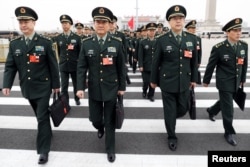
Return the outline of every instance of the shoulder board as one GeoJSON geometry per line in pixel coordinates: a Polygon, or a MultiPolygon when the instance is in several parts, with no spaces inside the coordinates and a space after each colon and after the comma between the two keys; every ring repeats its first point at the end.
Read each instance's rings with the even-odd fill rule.
{"type": "Polygon", "coordinates": [[[51,41],[51,38],[40,34],[39,36],[44,39],[51,41]]]}
{"type": "Polygon", "coordinates": [[[82,42],[93,38],[94,37],[86,37],[88,38],[84,38],[83,37],[82,42]]]}
{"type": "Polygon", "coordinates": [[[123,40],[119,37],[112,36],[110,37],[119,41],[121,41],[123,40]]]}
{"type": "Polygon", "coordinates": [[[12,39],[10,42],[17,40],[22,38],[22,36],[19,36],[19,37],[12,39]]]}
{"type": "Polygon", "coordinates": [[[186,34],[191,35],[196,37],[198,35],[185,31],[186,34]]]}
{"type": "Polygon", "coordinates": [[[165,34],[158,34],[160,35],[156,35],[155,38],[159,38],[165,34]]]}
{"type": "Polygon", "coordinates": [[[243,40],[239,40],[240,42],[244,44],[249,44],[247,42],[243,40]]]}
{"type": "Polygon", "coordinates": [[[216,48],[218,48],[223,45],[224,45],[224,41],[222,42],[221,42],[215,45],[216,48]]]}

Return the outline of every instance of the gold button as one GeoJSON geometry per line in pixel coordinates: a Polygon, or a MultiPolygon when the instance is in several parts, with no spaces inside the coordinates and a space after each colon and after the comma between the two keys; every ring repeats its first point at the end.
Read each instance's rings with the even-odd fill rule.
{"type": "Polygon", "coordinates": [[[28,81],[29,80],[32,78],[28,77],[28,81]]]}
{"type": "Polygon", "coordinates": [[[182,64],[180,64],[180,67],[182,67],[182,64]]]}
{"type": "Polygon", "coordinates": [[[182,59],[182,57],[179,58],[182,59]]]}
{"type": "Polygon", "coordinates": [[[48,78],[45,79],[48,80],[48,78]]]}
{"type": "Polygon", "coordinates": [[[102,62],[99,63],[102,65],[102,62]]]}
{"type": "Polygon", "coordinates": [[[102,71],[101,69],[100,73],[104,72],[102,71]]]}
{"type": "Polygon", "coordinates": [[[30,72],[29,68],[27,71],[28,72],[30,72]]]}
{"type": "Polygon", "coordinates": [[[104,54],[100,54],[101,58],[103,55],[104,54]]]}
{"type": "Polygon", "coordinates": [[[103,81],[103,79],[100,79],[100,81],[103,81]]]}
{"type": "Polygon", "coordinates": [[[166,75],[167,74],[163,74],[164,78],[166,75]]]}
{"type": "Polygon", "coordinates": [[[182,74],[182,72],[179,73],[182,74]]]}
{"type": "Polygon", "coordinates": [[[28,65],[30,62],[27,62],[28,65]]]}

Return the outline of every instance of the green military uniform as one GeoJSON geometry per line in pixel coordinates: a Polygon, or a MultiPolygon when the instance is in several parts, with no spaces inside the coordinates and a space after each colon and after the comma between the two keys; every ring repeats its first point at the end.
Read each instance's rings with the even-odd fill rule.
{"type": "MultiPolygon", "coordinates": [[[[79,61],[77,67],[77,90],[84,90],[86,85],[82,84],[88,80],[89,109],[90,111],[90,120],[95,128],[99,130],[105,128],[105,137],[106,153],[115,153],[115,107],[118,90],[123,91],[125,90],[125,67],[124,69],[125,59],[122,43],[120,39],[110,35],[108,32],[104,37],[104,44],[101,49],[101,47],[99,44],[99,37],[96,35],[87,39],[83,40],[81,50],[79,57],[79,61]],[[88,79],[86,74],[88,71],[88,79]]],[[[102,7],[94,9],[92,15],[94,19],[106,19],[111,22],[109,15],[112,15],[111,11],[106,8],[102,7]]]]}
{"type": "MultiPolygon", "coordinates": [[[[187,107],[189,96],[189,88],[191,82],[196,82],[197,78],[197,59],[196,36],[192,34],[182,31],[181,36],[181,40],[180,45],[174,35],[171,29],[170,31],[163,35],[157,38],[156,46],[156,50],[153,58],[151,74],[151,83],[158,84],[162,92],[163,105],[164,109],[164,114],[165,124],[168,134],[168,139],[170,143],[174,141],[175,147],[171,149],[176,150],[176,146],[177,138],[175,132],[176,118],[183,116],[187,111],[187,107]]],[[[186,12],[185,8],[179,5],[175,5],[170,8],[167,12],[166,17],[168,21],[170,17],[179,16],[186,17],[186,12]]]]}
{"type": "MultiPolygon", "coordinates": [[[[67,36],[66,34],[62,33],[55,37],[54,40],[56,42],[58,50],[59,60],[59,66],[61,78],[61,93],[65,94],[69,100],[68,86],[69,88],[69,77],[71,77],[74,91],[74,98],[77,104],[79,102],[79,98],[76,95],[76,74],[78,58],[80,52],[81,42],[81,38],[76,34],[72,32],[67,36]]],[[[70,22],[72,22],[71,18],[67,15],[63,15],[59,18],[61,22],[70,20],[70,22]]]]}
{"type": "MultiPolygon", "coordinates": [[[[151,71],[152,59],[155,51],[156,45],[156,40],[155,38],[151,39],[148,36],[148,38],[141,40],[139,44],[138,53],[138,58],[139,68],[143,68],[142,74],[143,84],[142,91],[143,89],[143,97],[146,97],[152,101],[154,101],[154,97],[155,89],[150,86],[150,79],[151,71]]],[[[149,23],[146,25],[146,29],[151,30],[156,30],[157,24],[153,23],[149,23]]]]}
{"type": "Polygon", "coordinates": [[[21,91],[23,96],[28,99],[34,111],[38,121],[37,149],[38,154],[44,153],[48,153],[50,151],[51,137],[52,133],[51,130],[50,119],[48,109],[50,96],[52,89],[59,88],[60,86],[58,66],[55,54],[52,48],[52,41],[44,37],[37,34],[34,34],[32,41],[30,42],[29,46],[26,46],[25,40],[24,36],[18,38],[10,42],[9,52],[7,58],[5,65],[4,77],[3,84],[3,88],[11,88],[17,71],[19,76],[21,91]]]}
{"type": "MultiPolygon", "coordinates": [[[[233,98],[240,84],[246,82],[246,76],[248,64],[248,44],[243,41],[239,41],[236,43],[237,47],[235,51],[233,47],[231,42],[227,38],[226,40],[217,44],[212,48],[208,64],[206,68],[205,74],[203,79],[203,83],[209,84],[214,70],[216,67],[216,86],[219,91],[219,99],[213,106],[209,108],[209,113],[213,115],[217,115],[222,110],[223,123],[225,131],[225,134],[234,134],[236,133],[234,129],[232,124],[233,120],[233,115],[234,111],[233,106],[233,98]]],[[[242,20],[235,19],[230,22],[224,26],[223,31],[229,31],[233,29],[241,28],[241,24],[242,20]]]]}

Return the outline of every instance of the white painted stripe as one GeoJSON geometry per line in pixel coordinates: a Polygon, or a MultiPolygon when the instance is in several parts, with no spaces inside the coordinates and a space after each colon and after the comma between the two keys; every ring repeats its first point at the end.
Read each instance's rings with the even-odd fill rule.
{"type": "MultiPolygon", "coordinates": [[[[196,120],[177,119],[176,130],[177,133],[224,133],[223,124],[221,118],[213,122],[207,119],[205,120],[200,119],[196,120]]],[[[163,119],[125,119],[122,129],[116,131],[118,132],[135,133],[166,133],[166,131],[163,119]]],[[[0,128],[7,129],[31,129],[35,130],[37,127],[37,123],[35,117],[15,116],[0,116],[0,128]]],[[[53,127],[53,123],[52,126],[53,130],[66,131],[76,131],[95,132],[97,131],[92,125],[88,118],[70,118],[66,117],[63,121],[59,127],[53,127]]],[[[250,120],[239,120],[235,119],[233,122],[234,128],[237,129],[237,133],[250,133],[250,120]]]]}
{"type": "MultiPolygon", "coordinates": [[[[162,101],[161,99],[157,99],[153,102],[148,101],[150,100],[144,99],[124,99],[124,106],[127,107],[133,107],[138,108],[142,107],[145,108],[160,108],[163,106],[162,101]]],[[[6,98],[0,97],[0,105],[23,105],[25,106],[29,105],[28,101],[26,99],[19,97],[21,98],[4,97],[6,98]]],[[[215,99],[203,99],[201,100],[197,99],[196,102],[196,107],[199,108],[209,107],[214,104],[217,100],[215,99]]],[[[81,103],[82,104],[78,107],[83,106],[88,106],[88,99],[80,99],[81,103]]],[[[250,100],[246,100],[245,105],[245,109],[250,108],[250,100]]],[[[70,101],[70,105],[72,106],[76,106],[74,101],[75,100],[71,98],[70,101]]],[[[238,107],[237,106],[234,102],[234,108],[238,107]]],[[[52,103],[52,97],[50,100],[50,103],[52,103]]]]}
{"type": "MultiPolygon", "coordinates": [[[[116,154],[116,161],[112,164],[108,162],[106,154],[102,153],[92,153],[70,152],[65,152],[51,151],[49,155],[49,162],[44,166],[49,167],[109,167],[168,167],[207,167],[207,155],[151,155],[145,154],[141,155],[137,154],[116,154]]],[[[23,166],[21,167],[39,166],[37,163],[38,159],[38,155],[37,155],[35,150],[30,150],[0,149],[0,157],[1,157],[0,161],[1,167],[18,167],[23,166]]]]}
{"type": "MultiPolygon", "coordinates": [[[[195,88],[195,92],[199,92],[203,93],[201,92],[208,93],[214,93],[218,92],[217,88],[213,87],[204,87],[199,85],[195,88]]],[[[142,87],[136,87],[128,86],[127,85],[125,93],[126,92],[137,93],[137,92],[142,93],[142,87]]],[[[21,91],[20,86],[13,86],[11,90],[12,91],[21,91]]],[[[250,87],[244,87],[244,91],[247,93],[250,93],[250,87]]],[[[69,92],[73,92],[73,87],[71,86],[69,86],[68,90],[69,92]]],[[[160,92],[160,88],[158,86],[155,90],[155,92],[160,92]]],[[[86,89],[86,92],[88,92],[88,89],[86,89]]]]}

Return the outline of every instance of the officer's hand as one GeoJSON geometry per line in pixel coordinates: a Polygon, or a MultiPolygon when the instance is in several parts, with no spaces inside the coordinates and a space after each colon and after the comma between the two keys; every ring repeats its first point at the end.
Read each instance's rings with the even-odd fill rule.
{"type": "Polygon", "coordinates": [[[82,90],[78,90],[76,94],[77,97],[81,99],[82,98],[84,98],[84,91],[82,90]]]}
{"type": "Polygon", "coordinates": [[[208,84],[204,83],[203,84],[204,87],[208,87],[208,84]]]}
{"type": "Polygon", "coordinates": [[[125,91],[118,91],[118,95],[124,95],[125,91]]]}
{"type": "Polygon", "coordinates": [[[191,87],[195,88],[196,86],[196,82],[191,82],[190,87],[191,87]]]}
{"type": "Polygon", "coordinates": [[[156,88],[157,86],[157,84],[151,83],[150,82],[150,86],[153,88],[156,88]]]}
{"type": "Polygon", "coordinates": [[[2,91],[3,95],[8,96],[10,95],[10,89],[8,88],[3,88],[2,91]]]}
{"type": "Polygon", "coordinates": [[[55,88],[57,89],[53,89],[53,93],[59,93],[60,92],[60,88],[55,88]]]}
{"type": "Polygon", "coordinates": [[[139,70],[141,73],[143,71],[143,67],[140,67],[139,70]]]}

